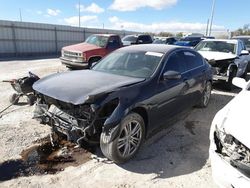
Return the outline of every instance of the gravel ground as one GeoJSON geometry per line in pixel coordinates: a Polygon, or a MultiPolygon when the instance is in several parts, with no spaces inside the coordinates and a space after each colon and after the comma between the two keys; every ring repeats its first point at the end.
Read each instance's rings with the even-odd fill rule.
{"type": "MultiPolygon", "coordinates": [[[[136,157],[127,163],[122,165],[117,165],[104,159],[99,148],[94,154],[101,160],[91,159],[86,163],[73,167],[68,167],[63,171],[53,175],[37,175],[26,177],[20,177],[6,181],[0,182],[0,187],[66,187],[70,186],[75,187],[119,187],[123,188],[142,187],[205,187],[211,188],[216,187],[211,176],[211,171],[208,153],[209,145],[209,131],[211,122],[215,114],[237,94],[238,90],[234,89],[231,93],[217,89],[213,91],[211,100],[209,106],[205,109],[192,109],[182,114],[177,122],[152,137],[144,144],[136,157]]],[[[6,111],[0,119],[0,151],[0,163],[13,159],[21,159],[20,155],[21,151],[33,145],[36,140],[46,137],[50,132],[50,128],[45,125],[41,125],[36,121],[32,119],[33,107],[26,105],[24,99],[22,104],[13,106],[6,111]]],[[[66,71],[66,68],[61,65],[58,59],[39,60],[5,61],[0,62],[1,66],[0,73],[0,80],[10,79],[25,76],[28,71],[32,71],[41,77],[56,72],[66,71]]],[[[9,105],[8,97],[14,92],[9,83],[0,82],[0,110],[9,105]]]]}

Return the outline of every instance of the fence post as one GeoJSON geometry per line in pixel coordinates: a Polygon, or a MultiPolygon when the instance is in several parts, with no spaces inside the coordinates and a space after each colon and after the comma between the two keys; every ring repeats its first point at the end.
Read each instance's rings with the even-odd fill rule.
{"type": "Polygon", "coordinates": [[[84,31],[84,42],[86,38],[85,33],[85,27],[83,33],[84,31]]]}
{"type": "Polygon", "coordinates": [[[58,45],[57,32],[57,28],[55,26],[54,30],[55,34],[55,51],[57,55],[58,52],[58,45]]]}
{"type": "Polygon", "coordinates": [[[12,39],[14,47],[14,53],[16,57],[18,55],[17,48],[16,38],[15,27],[13,23],[11,25],[12,35],[12,39]]]}

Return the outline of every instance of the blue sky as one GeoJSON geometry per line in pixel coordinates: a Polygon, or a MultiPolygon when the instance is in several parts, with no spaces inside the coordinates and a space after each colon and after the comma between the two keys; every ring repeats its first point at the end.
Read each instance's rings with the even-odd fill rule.
{"type": "MultiPolygon", "coordinates": [[[[139,31],[147,31],[158,32],[163,31],[178,32],[182,31],[187,32],[205,31],[207,20],[210,16],[211,12],[212,0],[127,0],[80,0],[81,18],[81,26],[86,27],[93,27],[102,28],[104,23],[104,28],[121,29],[139,31]]],[[[21,9],[23,22],[34,22],[78,26],[78,0],[42,0],[38,1],[32,0],[0,0],[0,20],[19,20],[19,8],[21,9]]],[[[234,30],[250,22],[250,15],[248,14],[250,6],[250,0],[216,0],[213,30],[219,32],[228,30],[234,30]]]]}

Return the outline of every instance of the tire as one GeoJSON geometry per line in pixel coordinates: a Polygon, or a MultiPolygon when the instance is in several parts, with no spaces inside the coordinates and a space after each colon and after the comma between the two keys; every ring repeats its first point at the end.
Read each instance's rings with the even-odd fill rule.
{"type": "Polygon", "coordinates": [[[16,93],[12,94],[9,98],[9,102],[14,105],[18,104],[19,98],[20,96],[16,93]]]}
{"type": "Polygon", "coordinates": [[[233,85],[232,81],[234,77],[236,77],[237,72],[237,68],[236,70],[235,68],[231,70],[229,76],[229,78],[225,85],[225,89],[228,91],[231,91],[233,87],[233,85]]]}
{"type": "Polygon", "coordinates": [[[30,106],[31,106],[35,103],[37,98],[36,97],[34,94],[30,94],[28,95],[27,96],[27,101],[30,106]]]}
{"type": "Polygon", "coordinates": [[[212,84],[209,80],[208,83],[207,81],[203,92],[202,95],[201,99],[198,105],[196,106],[202,108],[203,108],[207,107],[210,99],[211,98],[212,84]]]}
{"type": "Polygon", "coordinates": [[[122,120],[119,126],[121,126],[120,130],[119,135],[118,137],[109,143],[105,142],[107,137],[105,133],[101,133],[100,142],[100,146],[103,153],[107,158],[119,164],[124,163],[130,159],[135,156],[135,155],[139,149],[144,139],[145,135],[145,126],[143,118],[138,114],[136,113],[130,113],[122,120]]]}
{"type": "Polygon", "coordinates": [[[92,63],[99,61],[101,58],[102,57],[92,57],[94,58],[90,58],[88,62],[88,68],[90,69],[92,67],[92,63]]]}

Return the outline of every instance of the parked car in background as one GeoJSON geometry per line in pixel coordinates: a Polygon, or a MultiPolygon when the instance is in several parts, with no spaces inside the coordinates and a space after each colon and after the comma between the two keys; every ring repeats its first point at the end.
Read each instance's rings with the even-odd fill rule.
{"type": "MultiPolygon", "coordinates": [[[[244,44],[246,48],[246,51],[247,49],[250,53],[250,36],[236,36],[234,37],[233,38],[233,39],[237,39],[242,41],[244,44]]],[[[248,71],[249,73],[250,71],[250,64],[249,62],[248,64],[248,69],[247,67],[248,71]]],[[[249,61],[250,62],[250,58],[249,61]]]]}
{"type": "Polygon", "coordinates": [[[122,38],[122,42],[124,46],[132,45],[137,44],[149,44],[153,42],[152,37],[150,35],[146,34],[138,34],[134,35],[128,35],[122,38]]]}
{"type": "Polygon", "coordinates": [[[134,156],[145,138],[158,129],[160,125],[165,125],[166,121],[176,117],[181,111],[196,105],[202,107],[206,107],[209,102],[211,91],[212,73],[211,68],[201,55],[195,51],[191,49],[167,45],[161,45],[149,44],[147,45],[133,45],[119,49],[104,58],[99,62],[90,70],[74,71],[54,74],[41,79],[34,84],[33,87],[39,99],[35,111],[34,117],[42,122],[52,126],[54,131],[67,135],[68,139],[80,144],[81,140],[93,143],[100,141],[100,146],[103,153],[106,157],[118,163],[125,162],[134,156]]]}
{"type": "Polygon", "coordinates": [[[87,68],[91,67],[92,63],[98,61],[105,56],[111,52],[123,46],[122,45],[122,44],[120,36],[115,34],[96,34],[89,36],[84,43],[81,43],[63,47],[61,53],[61,57],[60,59],[62,63],[63,64],[70,68],[79,68],[77,69],[87,68]]]}
{"type": "Polygon", "coordinates": [[[167,44],[171,45],[175,43],[177,41],[175,37],[157,37],[159,38],[155,38],[155,41],[154,39],[153,44],[167,44]]]}
{"type": "Polygon", "coordinates": [[[247,49],[250,53],[250,36],[234,36],[233,39],[237,39],[241,40],[244,44],[246,48],[246,51],[247,49]]]}
{"type": "Polygon", "coordinates": [[[189,47],[195,47],[199,42],[203,40],[201,37],[184,37],[186,38],[182,38],[178,41],[174,43],[175,45],[189,47]]]}
{"type": "Polygon", "coordinates": [[[222,109],[216,114],[214,118],[211,126],[210,135],[210,147],[209,151],[211,163],[212,171],[212,175],[216,183],[221,187],[229,187],[250,188],[250,143],[249,134],[250,130],[249,121],[250,92],[250,81],[246,82],[243,78],[234,78],[232,82],[243,90],[222,109]]]}
{"type": "Polygon", "coordinates": [[[232,79],[235,77],[241,77],[245,78],[247,74],[247,68],[249,60],[249,52],[246,50],[244,45],[242,41],[238,40],[228,40],[210,39],[206,39],[199,43],[195,48],[211,65],[214,69],[214,74],[213,79],[216,81],[225,81],[225,85],[226,89],[231,90],[232,86],[232,79]]]}

